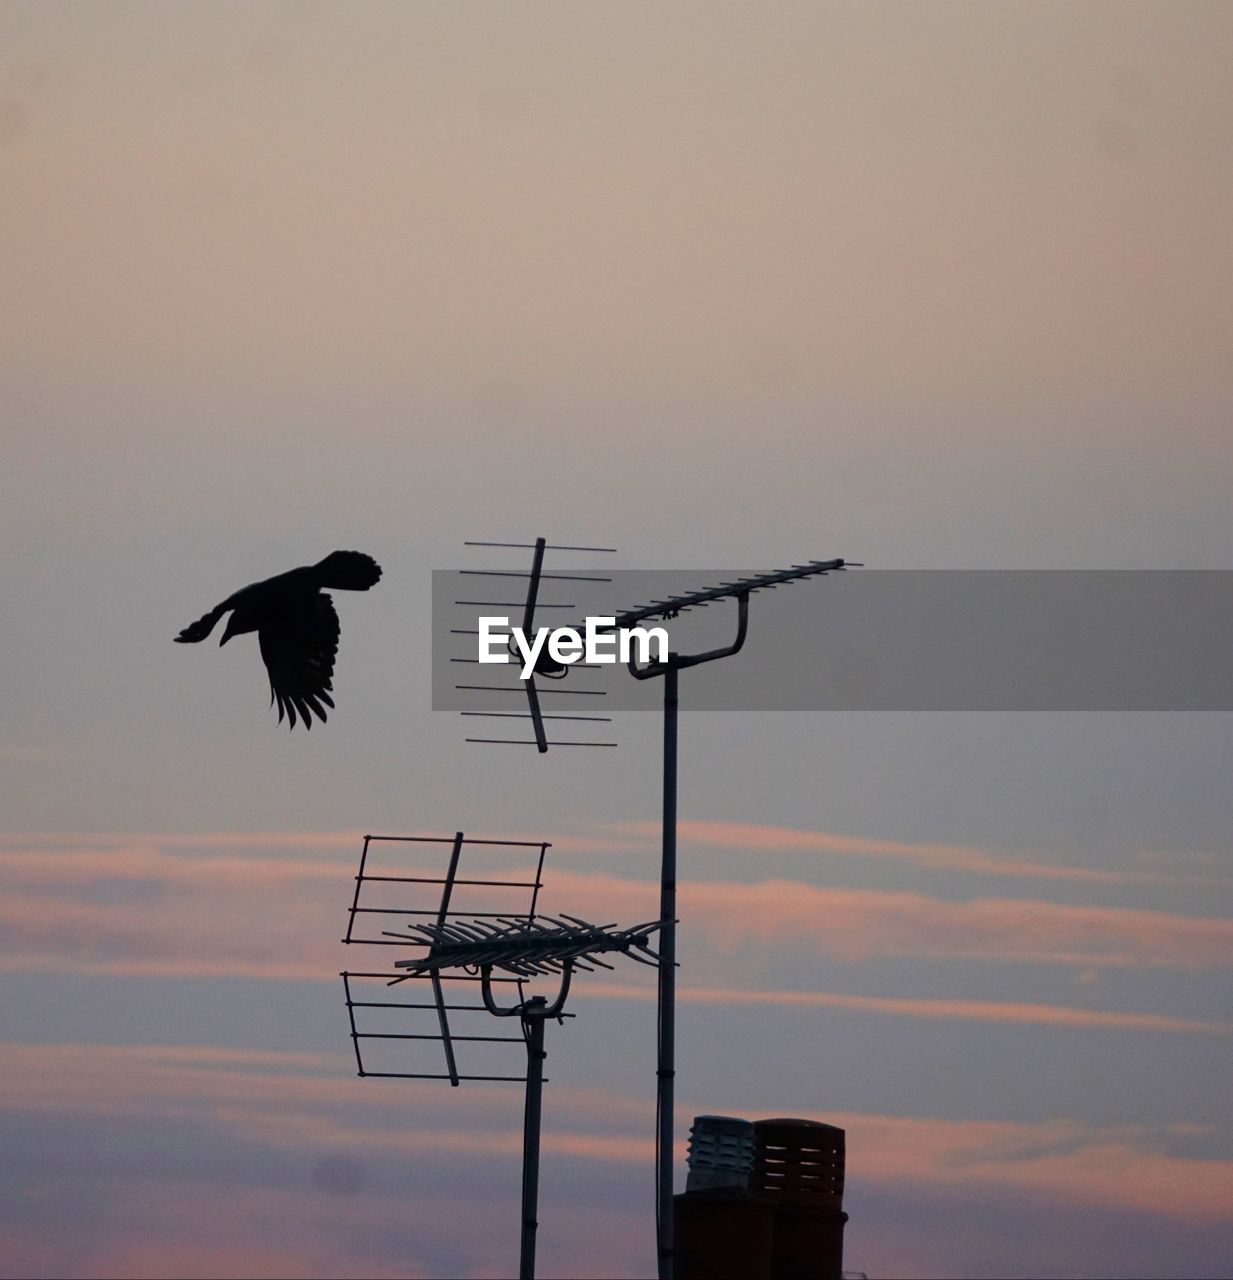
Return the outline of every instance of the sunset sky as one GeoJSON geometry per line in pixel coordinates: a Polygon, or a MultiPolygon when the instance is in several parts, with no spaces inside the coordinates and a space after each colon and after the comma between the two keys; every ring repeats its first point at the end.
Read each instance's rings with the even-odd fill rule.
{"type": "MultiPolygon", "coordinates": [[[[656,914],[659,717],[619,715],[617,751],[532,753],[468,745],[458,716],[430,710],[430,571],[464,564],[464,538],[615,545],[620,567],[768,566],[841,555],[880,569],[1233,568],[1233,7],[1221,2],[645,3],[106,3],[0,0],[0,353],[5,691],[0,721],[0,1273],[6,1276],[509,1276],[517,1264],[521,1095],[504,1087],[356,1079],[337,971],[388,961],[339,946],[365,831],[551,839],[545,906],[632,925],[656,914]],[[335,714],[309,734],[278,727],[254,638],[183,648],[173,635],[235,589],[338,548],[370,552],[385,575],[368,595],[341,594],[335,714]]],[[[875,1277],[1220,1277],[1233,1257],[1233,1145],[1228,1080],[1233,1033],[1233,718],[1227,713],[687,713],[682,719],[678,1139],[698,1112],[824,1119],[848,1130],[847,1266],[875,1277]]],[[[569,1025],[549,1029],[539,1257],[543,1276],[643,1277],[653,1273],[653,974],[632,966],[579,982],[569,1025]]]]}

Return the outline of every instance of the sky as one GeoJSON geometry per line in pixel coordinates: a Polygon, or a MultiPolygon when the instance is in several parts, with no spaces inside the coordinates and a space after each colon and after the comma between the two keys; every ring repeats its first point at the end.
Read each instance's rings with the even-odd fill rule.
{"type": "MultiPolygon", "coordinates": [[[[464,721],[430,707],[431,570],[496,563],[462,547],[465,538],[617,546],[620,568],[775,565],[840,555],[880,569],[1228,569],[1233,381],[1233,10],[1221,3],[523,3],[5,3],[0,8],[0,521],[5,694],[0,712],[0,1274],[8,1276],[504,1276],[516,1267],[521,1099],[515,1087],[356,1079],[337,971],[386,961],[340,946],[363,834],[374,832],[550,839],[545,906],[632,924],[656,914],[659,718],[618,715],[619,750],[536,755],[464,743],[464,721]],[[254,640],[177,647],[174,634],[241,585],[338,549],[368,551],[385,574],[367,595],[341,594],[335,713],[309,734],[277,726],[254,640]]],[[[1233,1253],[1233,1141],[1226,1084],[1233,1017],[1228,713],[686,712],[681,725],[678,1142],[696,1113],[810,1117],[847,1129],[847,1268],[878,1276],[1222,1276],[1233,1253]]],[[[653,1272],[653,975],[631,966],[578,982],[567,1026],[549,1028],[539,1268],[543,1276],[645,1276],[653,1272]]],[[[769,665],[775,597],[759,598],[769,665]]]]}

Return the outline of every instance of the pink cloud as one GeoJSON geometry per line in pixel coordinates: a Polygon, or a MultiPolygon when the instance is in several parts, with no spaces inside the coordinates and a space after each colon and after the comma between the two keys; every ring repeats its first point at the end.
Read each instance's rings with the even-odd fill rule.
{"type": "MultiPolygon", "coordinates": [[[[1222,969],[1233,966],[1233,921],[1150,910],[1069,904],[1037,899],[980,898],[950,901],[918,893],[817,886],[798,881],[768,880],[753,882],[683,880],[678,895],[682,916],[717,949],[733,951],[750,943],[794,946],[849,961],[886,956],[949,958],[1090,966],[1222,969]]],[[[552,876],[552,907],[586,914],[587,904],[602,903],[613,918],[653,919],[657,900],[654,886],[617,876],[557,869],[552,876]]]]}
{"type": "MultiPolygon", "coordinates": [[[[0,1041],[0,1109],[47,1114],[69,1111],[101,1117],[130,1115],[210,1117],[243,1133],[259,1131],[273,1145],[355,1146],[357,1132],[376,1145],[401,1149],[407,1142],[460,1150],[513,1151],[520,1141],[521,1085],[490,1084],[455,1091],[430,1081],[357,1079],[349,1051],[327,1054],[240,1050],[208,1045],[192,1046],[65,1044],[27,1044],[0,1041]],[[404,1113],[433,1118],[434,1125],[411,1129],[395,1119],[404,1113]]],[[[593,1089],[553,1085],[553,1115],[568,1143],[571,1130],[597,1140],[612,1136],[611,1152],[621,1150],[620,1141],[651,1117],[651,1103],[593,1089]]]]}
{"type": "MultiPolygon", "coordinates": [[[[162,847],[158,836],[116,843],[109,849],[0,849],[0,872],[7,886],[0,902],[4,968],[131,973],[312,977],[375,963],[339,948],[360,844],[354,837],[348,856],[295,858],[284,853],[263,857],[162,847]]],[[[870,957],[917,957],[1078,966],[1225,969],[1233,965],[1233,921],[1159,911],[1017,898],[942,899],[919,893],[818,886],[786,879],[752,882],[686,880],[680,890],[681,911],[694,935],[718,953],[791,944],[803,952],[855,962],[870,957]]],[[[549,909],[634,923],[657,915],[657,890],[651,881],[557,867],[542,904],[549,909]]],[[[399,874],[439,874],[440,867],[399,846],[399,874]]]]}
{"type": "MultiPolygon", "coordinates": [[[[418,1280],[425,1277],[510,1277],[518,1259],[517,1162],[510,1162],[511,1195],[494,1200],[472,1192],[466,1199],[425,1188],[414,1194],[367,1184],[362,1195],[340,1197],[306,1187],[228,1187],[212,1181],[165,1184],[153,1179],[123,1178],[110,1189],[107,1219],[92,1226],[87,1241],[71,1230],[24,1234],[21,1251],[5,1254],[26,1264],[19,1274],[121,1276],[141,1280],[268,1277],[291,1280],[325,1277],[418,1280]]],[[[567,1201],[553,1204],[540,1233],[540,1275],[597,1275],[597,1241],[604,1275],[638,1276],[634,1259],[645,1236],[645,1216],[600,1209],[567,1201]]]]}
{"type": "Polygon", "coordinates": [[[763,881],[755,884],[688,882],[680,890],[685,910],[693,908],[717,936],[784,944],[792,941],[841,958],[856,960],[874,956],[924,956],[1035,963],[1207,969],[1233,966],[1233,921],[1150,910],[1068,904],[1031,899],[979,898],[952,902],[917,893],[819,887],[792,881],[763,881]]]}
{"type": "MultiPolygon", "coordinates": [[[[952,999],[928,999],[853,995],[833,992],[677,986],[677,1001],[702,1004],[810,1007],[836,1008],[908,1017],[1032,1025],[1224,1035],[1233,1032],[1232,1024],[1144,1013],[1099,1010],[1033,1003],[952,999]]],[[[657,994],[650,988],[607,983],[589,989],[588,996],[613,999],[654,1000],[657,994]]]]}
{"type": "Polygon", "coordinates": [[[1189,1135],[1189,1125],[1101,1127],[1068,1120],[1035,1122],[969,1121],[855,1114],[826,1117],[847,1131],[849,1152],[859,1152],[853,1175],[877,1182],[907,1182],[929,1188],[948,1186],[974,1189],[983,1184],[1009,1191],[1030,1192],[1044,1199],[1164,1214],[1182,1219],[1233,1221],[1233,1160],[1189,1157],[1170,1153],[1169,1145],[1189,1135]]]}
{"type": "MultiPolygon", "coordinates": [[[[443,1233],[432,1231],[432,1218],[454,1208],[428,1195],[411,1202],[368,1188],[363,1196],[344,1199],[306,1187],[227,1187],[211,1181],[164,1183],[158,1180],[129,1177],[117,1180],[108,1197],[108,1213],[73,1250],[63,1253],[62,1235],[77,1234],[67,1228],[53,1238],[29,1239],[27,1255],[42,1262],[31,1269],[34,1274],[131,1277],[135,1280],[197,1280],[201,1277],[236,1278],[268,1276],[286,1280],[311,1280],[318,1276],[367,1278],[426,1277],[440,1272],[424,1259],[441,1246],[443,1233]],[[390,1256],[389,1235],[373,1249],[356,1249],[357,1238],[378,1237],[384,1223],[408,1221],[419,1226],[424,1256],[390,1256]]],[[[484,1260],[493,1249],[481,1239],[475,1252],[484,1260]]]]}
{"type": "MultiPolygon", "coordinates": [[[[221,830],[200,832],[0,832],[0,850],[110,850],[126,847],[182,848],[187,849],[241,848],[259,851],[267,848],[336,849],[357,853],[366,833],[379,840],[394,834],[351,830],[329,831],[284,830],[236,831],[221,830]]],[[[611,851],[652,844],[650,836],[619,833],[608,835],[574,833],[556,843],[563,852],[611,851]]],[[[493,839],[526,841],[533,844],[543,839],[543,834],[502,831],[493,839]]],[[[396,837],[416,836],[447,840],[453,832],[434,831],[400,831],[396,837]]],[[[489,833],[468,831],[467,838],[482,840],[489,833]]]]}
{"type": "MultiPolygon", "coordinates": [[[[187,1116],[225,1126],[247,1141],[271,1147],[315,1152],[384,1151],[420,1158],[427,1152],[516,1158],[520,1149],[520,1090],[503,1086],[456,1091],[406,1082],[368,1082],[319,1073],[327,1064],[318,1055],[246,1054],[206,1046],[172,1051],[156,1046],[0,1045],[0,1106],[11,1112],[117,1116],[187,1116]],[[430,1124],[406,1123],[409,1116],[432,1117],[430,1124]]],[[[848,1133],[849,1177],[853,1182],[977,1193],[1030,1194],[1038,1199],[1159,1213],[1186,1220],[1233,1222],[1233,1160],[1188,1156],[1175,1149],[1201,1130],[1186,1124],[1101,1126],[1068,1119],[1040,1121],[962,1120],[865,1113],[832,1113],[822,1117],[848,1133]]],[[[545,1149],[561,1157],[622,1164],[649,1160],[651,1104],[594,1090],[553,1087],[552,1119],[545,1133],[545,1149]]],[[[787,1101],[744,1096],[698,1105],[682,1098],[682,1114],[716,1109],[739,1115],[811,1114],[787,1101]]]]}
{"type": "Polygon", "coordinates": [[[166,832],[0,832],[0,851],[38,850],[111,850],[127,847],[172,848],[213,848],[236,847],[256,849],[276,847],[358,849],[363,834],[352,831],[267,831],[166,832]]]}
{"type": "Polygon", "coordinates": [[[201,1238],[206,1234],[198,1230],[196,1239],[157,1240],[120,1236],[112,1238],[98,1250],[92,1261],[91,1273],[103,1276],[124,1276],[138,1280],[147,1276],[154,1280],[196,1280],[204,1276],[242,1280],[246,1277],[275,1276],[289,1280],[311,1280],[319,1274],[319,1262],[308,1250],[297,1250],[290,1245],[281,1249],[264,1246],[256,1240],[235,1244],[201,1238]]]}
{"type": "MultiPolygon", "coordinates": [[[[829,853],[837,855],[896,859],[933,870],[971,872],[993,875],[1100,883],[1158,881],[1164,878],[1161,872],[1142,870],[1111,870],[1067,866],[1005,857],[977,847],[953,844],[911,842],[731,821],[683,820],[678,823],[679,840],[688,844],[759,851],[787,851],[829,853]]],[[[620,823],[620,829],[647,840],[658,835],[659,827],[651,822],[620,823]]]]}

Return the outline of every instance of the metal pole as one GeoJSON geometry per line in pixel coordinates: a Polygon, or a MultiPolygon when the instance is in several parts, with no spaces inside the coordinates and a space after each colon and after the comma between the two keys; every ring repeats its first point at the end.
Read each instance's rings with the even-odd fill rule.
{"type": "Polygon", "coordinates": [[[676,848],[678,671],[675,655],[669,655],[664,676],[663,802],[658,1003],[657,1098],[657,1243],[659,1280],[673,1280],[673,1147],[674,1135],[676,848]]]}
{"type": "Polygon", "coordinates": [[[542,1095],[544,1050],[545,997],[537,996],[527,1001],[522,1012],[522,1021],[527,1040],[528,1062],[524,1114],[521,1246],[519,1280],[534,1280],[537,1221],[537,1207],[542,1095]]]}

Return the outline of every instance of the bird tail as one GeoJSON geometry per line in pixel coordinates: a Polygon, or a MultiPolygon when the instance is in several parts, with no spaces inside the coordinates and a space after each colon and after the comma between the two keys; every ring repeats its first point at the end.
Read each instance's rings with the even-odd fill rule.
{"type": "Polygon", "coordinates": [[[178,643],[193,643],[202,641],[208,636],[222,615],[229,606],[224,604],[217,607],[189,626],[183,629],[175,638],[178,643]]]}
{"type": "Polygon", "coordinates": [[[382,570],[372,557],[356,551],[338,550],[327,556],[314,567],[320,587],[354,590],[367,590],[381,578],[382,570]]]}

